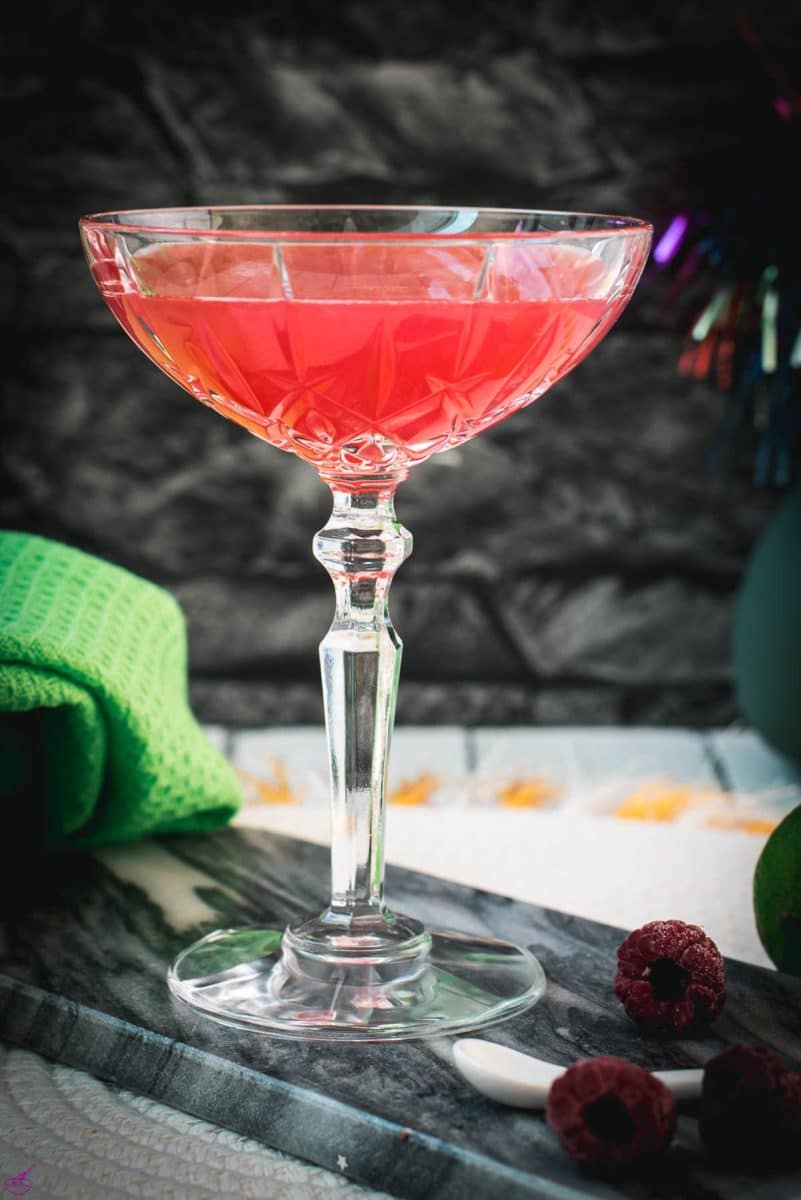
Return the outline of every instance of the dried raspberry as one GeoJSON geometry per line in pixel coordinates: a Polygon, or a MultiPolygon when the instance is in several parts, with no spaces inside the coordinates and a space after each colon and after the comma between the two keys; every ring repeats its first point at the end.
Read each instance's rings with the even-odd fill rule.
{"type": "Polygon", "coordinates": [[[547,1107],[547,1119],[565,1152],[584,1167],[595,1171],[612,1172],[636,1165],[664,1150],[669,1144],[676,1122],[676,1102],[662,1082],[647,1071],[620,1058],[602,1056],[575,1063],[551,1085],[547,1107]]]}
{"type": "Polygon", "coordinates": [[[715,944],[700,927],[674,920],[651,922],[630,934],[619,948],[615,990],[629,1015],[651,1032],[685,1034],[704,1030],[720,1015],[725,1001],[725,971],[722,957],[715,944]]]}
{"type": "Polygon", "coordinates": [[[753,1170],[762,1170],[772,1167],[791,1167],[801,1165],[801,1076],[787,1069],[775,1053],[765,1047],[734,1045],[707,1063],[704,1074],[701,1112],[699,1123],[701,1136],[708,1153],[730,1166],[753,1170]]]}

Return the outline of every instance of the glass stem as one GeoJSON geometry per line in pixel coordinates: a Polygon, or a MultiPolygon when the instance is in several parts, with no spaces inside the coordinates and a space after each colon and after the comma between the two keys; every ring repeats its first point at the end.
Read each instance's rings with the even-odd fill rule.
{"type": "Polygon", "coordinates": [[[332,576],[336,595],[335,621],[321,644],[320,652],[332,798],[331,903],[325,918],[340,927],[387,920],[383,900],[384,864],[384,823],[388,759],[403,645],[389,618],[388,595],[393,574],[412,550],[412,535],[395,519],[394,494],[399,480],[365,480],[360,491],[353,490],[353,481],[329,481],[334,498],[332,516],[314,540],[314,554],[332,576]]]}

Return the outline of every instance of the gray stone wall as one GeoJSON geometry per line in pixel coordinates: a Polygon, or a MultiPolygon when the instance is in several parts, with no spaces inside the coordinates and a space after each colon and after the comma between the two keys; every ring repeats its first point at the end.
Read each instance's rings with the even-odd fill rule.
{"type": "MultiPolygon", "coordinates": [[[[477,1],[467,14],[439,4],[161,5],[145,0],[136,7],[66,4],[20,16],[5,50],[6,214],[0,225],[0,267],[7,339],[0,460],[0,523],[63,539],[128,566],[171,588],[189,620],[193,700],[201,717],[237,723],[312,721],[320,718],[316,648],[333,611],[329,582],[310,554],[311,535],[325,520],[328,494],[310,469],[211,415],[156,371],[117,329],[95,292],[79,250],[74,221],[82,212],[117,207],[218,202],[456,202],[629,211],[660,220],[684,201],[705,156],[737,147],[762,80],[733,31],[728,5],[477,1]]],[[[708,725],[735,717],[728,658],[732,601],[747,553],[775,501],[743,481],[726,484],[705,473],[704,461],[721,408],[718,397],[675,376],[676,344],[658,314],[659,283],[647,278],[622,322],[590,359],[536,404],[476,441],[419,468],[399,493],[398,513],[415,535],[416,550],[393,585],[393,618],[406,643],[399,720],[422,722],[655,722],[708,725]]],[[[797,38],[788,9],[763,5],[763,32],[778,40],[797,38]]]]}

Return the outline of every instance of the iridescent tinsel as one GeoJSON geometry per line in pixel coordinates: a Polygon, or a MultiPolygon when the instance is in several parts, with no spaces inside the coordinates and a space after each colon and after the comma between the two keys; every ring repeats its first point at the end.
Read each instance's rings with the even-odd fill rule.
{"type": "Polygon", "coordinates": [[[775,63],[765,43],[744,18],[737,21],[738,34],[771,85],[753,129],[758,133],[738,164],[709,162],[706,181],[694,181],[697,209],[676,213],[657,237],[652,260],[670,277],[665,304],[685,336],[677,368],[692,379],[707,380],[728,398],[710,452],[710,465],[736,472],[748,466],[757,485],[784,486],[801,474],[801,242],[791,166],[798,154],[801,99],[786,70],[775,63]]]}
{"type": "Polygon", "coordinates": [[[656,244],[653,258],[664,267],[675,265],[675,274],[668,293],[668,305],[681,313],[680,322],[687,330],[677,369],[685,376],[708,381],[729,397],[710,454],[711,464],[736,469],[753,455],[753,479],[758,485],[787,485],[798,472],[801,455],[801,277],[794,277],[774,262],[767,262],[759,271],[746,274],[738,269],[738,255],[730,253],[725,233],[711,228],[707,220],[679,215],[685,231],[679,240],[675,236],[676,217],[656,244]]]}

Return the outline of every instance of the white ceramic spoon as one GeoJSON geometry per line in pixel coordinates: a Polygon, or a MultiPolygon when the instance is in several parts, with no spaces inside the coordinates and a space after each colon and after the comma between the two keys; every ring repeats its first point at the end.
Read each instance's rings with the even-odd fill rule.
{"type": "MultiPolygon", "coordinates": [[[[514,1107],[527,1108],[545,1108],[551,1083],[567,1068],[549,1063],[535,1057],[485,1040],[468,1038],[457,1040],[453,1047],[454,1062],[460,1072],[475,1088],[495,1101],[514,1107]]],[[[703,1073],[701,1069],[654,1071],[678,1101],[700,1098],[703,1073]]]]}

